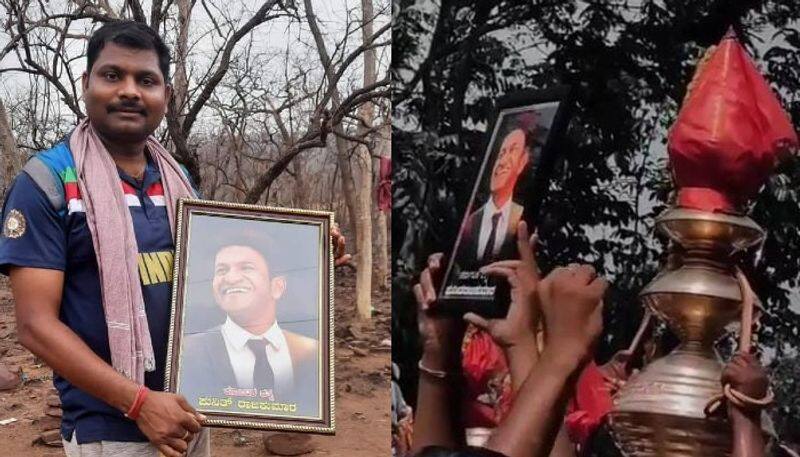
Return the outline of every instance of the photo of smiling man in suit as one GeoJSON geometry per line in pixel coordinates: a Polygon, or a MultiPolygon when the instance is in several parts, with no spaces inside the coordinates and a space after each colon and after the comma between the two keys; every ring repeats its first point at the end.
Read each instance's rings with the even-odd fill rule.
{"type": "Polygon", "coordinates": [[[319,345],[317,340],[282,328],[277,318],[277,310],[288,289],[286,276],[281,273],[281,262],[275,248],[275,242],[262,232],[251,231],[219,244],[215,250],[211,290],[214,302],[225,314],[224,322],[205,331],[187,334],[183,346],[180,391],[192,405],[203,397],[232,398],[231,404],[223,409],[233,412],[255,412],[237,408],[238,400],[246,400],[294,405],[291,416],[318,416],[320,407],[318,397],[320,377],[318,365],[319,345]],[[254,392],[255,396],[249,397],[241,392],[254,392]]]}
{"type": "Polygon", "coordinates": [[[534,148],[537,137],[537,125],[535,111],[507,116],[498,132],[499,146],[493,148],[496,152],[488,178],[488,197],[485,203],[469,215],[462,226],[462,239],[459,247],[458,262],[462,270],[476,270],[481,266],[497,260],[512,258],[515,252],[515,235],[517,226],[523,215],[524,206],[514,201],[514,196],[518,181],[533,161],[534,148]]]}

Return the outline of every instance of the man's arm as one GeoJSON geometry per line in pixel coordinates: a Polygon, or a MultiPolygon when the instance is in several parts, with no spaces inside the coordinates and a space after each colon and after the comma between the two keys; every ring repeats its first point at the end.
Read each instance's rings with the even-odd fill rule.
{"type": "Polygon", "coordinates": [[[428,260],[428,266],[420,275],[420,284],[413,286],[418,308],[418,322],[423,343],[423,353],[420,364],[427,369],[448,373],[445,378],[439,378],[421,369],[418,386],[417,405],[412,444],[412,455],[429,446],[441,446],[449,448],[456,448],[463,445],[463,430],[458,420],[458,387],[461,381],[455,377],[460,370],[460,346],[463,335],[463,325],[454,318],[429,315],[430,307],[436,300],[436,289],[441,278],[443,255],[434,253],[428,260]]]}
{"type": "MultiPolygon", "coordinates": [[[[503,276],[511,285],[511,302],[507,316],[502,319],[485,319],[469,312],[464,318],[490,333],[492,337],[503,349],[508,361],[513,391],[516,396],[529,375],[539,376],[539,341],[537,333],[541,322],[541,313],[537,296],[537,289],[541,279],[535,253],[536,243],[536,236],[529,237],[526,223],[522,221],[517,224],[516,244],[520,260],[506,260],[493,263],[482,268],[485,274],[503,276]]],[[[562,424],[549,457],[574,457],[574,450],[562,424]]]]}
{"type": "MultiPolygon", "coordinates": [[[[58,319],[64,280],[63,271],[37,268],[10,267],[10,277],[15,303],[18,336],[20,343],[46,362],[53,370],[76,386],[123,412],[128,412],[140,386],[120,374],[90,349],[72,330],[58,319]]],[[[187,432],[196,433],[201,430],[191,408],[181,396],[160,392],[150,392],[142,406],[137,424],[142,431],[165,456],[177,457],[187,450],[187,442],[181,439],[187,432]]]]}
{"type": "Polygon", "coordinates": [[[536,373],[528,376],[519,391],[508,414],[494,431],[485,447],[512,457],[538,457],[550,454],[562,423],[567,401],[572,393],[575,381],[583,364],[591,357],[591,346],[602,331],[602,297],[607,286],[602,279],[597,278],[593,268],[584,265],[554,270],[537,288],[538,295],[547,333],[545,348],[536,366],[536,373]]]}
{"type": "MultiPolygon", "coordinates": [[[[750,409],[737,407],[733,402],[727,401],[728,413],[732,427],[733,442],[732,457],[763,457],[765,453],[765,443],[761,428],[761,408],[750,409]]],[[[730,384],[732,388],[753,398],[764,398],[768,391],[769,382],[765,372],[758,360],[753,354],[740,352],[736,354],[724,369],[720,380],[723,385],[730,384]]]]}
{"type": "MultiPolygon", "coordinates": [[[[534,344],[529,347],[511,347],[507,352],[512,381],[512,389],[516,395],[530,375],[535,377],[540,375],[541,370],[546,370],[547,367],[539,363],[538,347],[534,344]]],[[[548,457],[575,457],[574,446],[570,441],[565,427],[562,423],[555,440],[551,451],[548,457]]]]}

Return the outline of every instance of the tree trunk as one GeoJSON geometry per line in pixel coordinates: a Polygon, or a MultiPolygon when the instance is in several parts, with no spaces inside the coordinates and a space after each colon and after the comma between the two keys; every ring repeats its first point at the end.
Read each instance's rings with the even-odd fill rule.
{"type": "MultiPolygon", "coordinates": [[[[387,289],[389,284],[389,270],[390,266],[389,251],[388,213],[376,209],[374,212],[375,216],[374,220],[375,240],[375,281],[381,289],[387,289]]],[[[377,154],[379,157],[373,160],[373,174],[378,177],[374,181],[375,185],[372,194],[376,202],[375,206],[377,209],[377,200],[378,190],[380,183],[380,157],[391,157],[391,125],[388,121],[382,128],[377,140],[378,141],[377,154]]]]}
{"type": "MultiPolygon", "coordinates": [[[[356,221],[357,209],[356,194],[353,171],[348,151],[348,142],[346,139],[336,136],[337,160],[341,177],[340,185],[342,190],[347,211],[346,227],[352,236],[357,236],[356,221]]],[[[338,105],[340,101],[338,90],[334,95],[334,104],[338,105]]],[[[341,126],[336,127],[341,131],[341,126]]]]}
{"type": "MultiPolygon", "coordinates": [[[[362,319],[371,319],[371,300],[372,240],[369,210],[370,194],[365,197],[357,195],[353,180],[354,175],[348,155],[348,141],[337,135],[336,141],[338,162],[342,179],[342,188],[347,206],[354,224],[357,269],[356,290],[357,316],[362,319]],[[367,199],[366,211],[361,210],[364,206],[363,198],[367,199]]],[[[323,68],[330,83],[335,82],[333,64],[328,53],[321,33],[318,27],[311,0],[304,0],[307,20],[314,39],[323,68]]],[[[375,72],[375,54],[373,49],[364,54],[365,62],[364,81],[376,81],[375,72]]],[[[372,22],[372,4],[367,0],[362,0],[362,7],[368,6],[369,16],[365,7],[361,17],[367,17],[362,33],[366,40],[371,39],[373,29],[372,22]]],[[[371,163],[367,159],[365,168],[360,167],[361,161],[356,160],[356,166],[368,176],[367,189],[372,188],[371,171],[371,163]]],[[[341,104],[341,97],[339,91],[334,88],[332,92],[332,102],[335,111],[341,104]]],[[[340,123],[332,127],[339,134],[345,133],[340,123]]],[[[371,121],[374,106],[369,102],[368,113],[371,121]]],[[[360,145],[356,150],[356,158],[362,154],[360,145]]],[[[366,109],[362,106],[359,111],[366,109]]],[[[365,154],[369,157],[368,149],[365,154]]]]}
{"type": "MultiPolygon", "coordinates": [[[[372,310],[372,276],[373,272],[372,249],[372,222],[371,218],[373,187],[372,160],[369,148],[359,143],[355,151],[354,163],[358,173],[359,185],[357,189],[356,208],[357,258],[356,292],[358,317],[362,319],[370,319],[372,310]]],[[[372,0],[362,0],[362,39],[365,46],[372,39],[374,18],[372,0]]],[[[371,101],[362,104],[359,110],[359,116],[362,120],[357,128],[358,132],[357,136],[365,139],[374,120],[374,105],[371,101]]],[[[364,88],[377,82],[376,67],[376,54],[374,49],[368,49],[364,54],[364,88]]]]}
{"type": "Polygon", "coordinates": [[[298,155],[292,162],[291,166],[292,166],[294,177],[294,186],[293,205],[294,207],[307,209],[309,205],[308,189],[311,184],[309,180],[305,179],[307,176],[305,172],[304,159],[298,155]]]}
{"type": "Polygon", "coordinates": [[[2,180],[0,180],[0,197],[4,197],[5,193],[9,187],[20,166],[19,152],[16,146],[16,141],[12,131],[8,114],[2,100],[0,100],[0,153],[2,153],[2,161],[0,164],[2,167],[2,180]]]}
{"type": "Polygon", "coordinates": [[[186,63],[188,52],[188,39],[192,8],[190,0],[177,0],[178,12],[178,35],[175,52],[175,70],[173,91],[173,95],[175,99],[176,114],[181,125],[183,124],[186,111],[186,106],[188,90],[188,79],[186,69],[186,63]]]}

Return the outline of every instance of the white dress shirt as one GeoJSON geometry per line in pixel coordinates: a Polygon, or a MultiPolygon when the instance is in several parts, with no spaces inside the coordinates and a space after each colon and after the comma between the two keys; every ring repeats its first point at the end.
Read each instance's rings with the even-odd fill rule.
{"type": "Polygon", "coordinates": [[[235,376],[239,388],[253,388],[253,374],[256,357],[246,344],[248,340],[256,338],[263,338],[267,339],[266,352],[268,361],[273,371],[275,383],[275,391],[280,392],[290,391],[293,385],[293,368],[288,346],[284,334],[276,321],[266,332],[260,335],[254,335],[241,327],[228,317],[222,326],[221,331],[235,376]]]}
{"type": "Polygon", "coordinates": [[[509,199],[501,208],[497,208],[494,203],[491,197],[489,201],[483,206],[483,210],[479,235],[478,242],[477,259],[482,259],[484,251],[492,230],[492,216],[499,211],[501,215],[497,225],[495,238],[492,253],[497,255],[504,241],[510,217],[512,199],[509,199]]]}

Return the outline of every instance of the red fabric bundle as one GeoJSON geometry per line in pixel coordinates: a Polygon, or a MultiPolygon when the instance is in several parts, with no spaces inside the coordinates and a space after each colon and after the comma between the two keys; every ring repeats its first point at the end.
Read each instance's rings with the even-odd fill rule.
{"type": "Polygon", "coordinates": [[[571,441],[583,449],[593,434],[602,424],[605,417],[610,411],[613,405],[611,396],[603,375],[594,362],[590,362],[584,369],[578,379],[575,394],[569,404],[565,422],[566,429],[571,441]]]}
{"type": "Polygon", "coordinates": [[[489,334],[469,324],[462,345],[462,368],[464,376],[464,424],[466,428],[480,427],[493,428],[497,426],[510,407],[512,398],[512,389],[509,370],[503,350],[494,341],[489,334]]]}
{"type": "Polygon", "coordinates": [[[734,212],[755,195],[773,169],[777,154],[797,147],[798,139],[790,120],[775,95],[733,33],[729,32],[715,49],[709,51],[697,70],[677,119],[669,134],[668,149],[676,183],[679,188],[678,205],[699,210],[734,212]]]}

